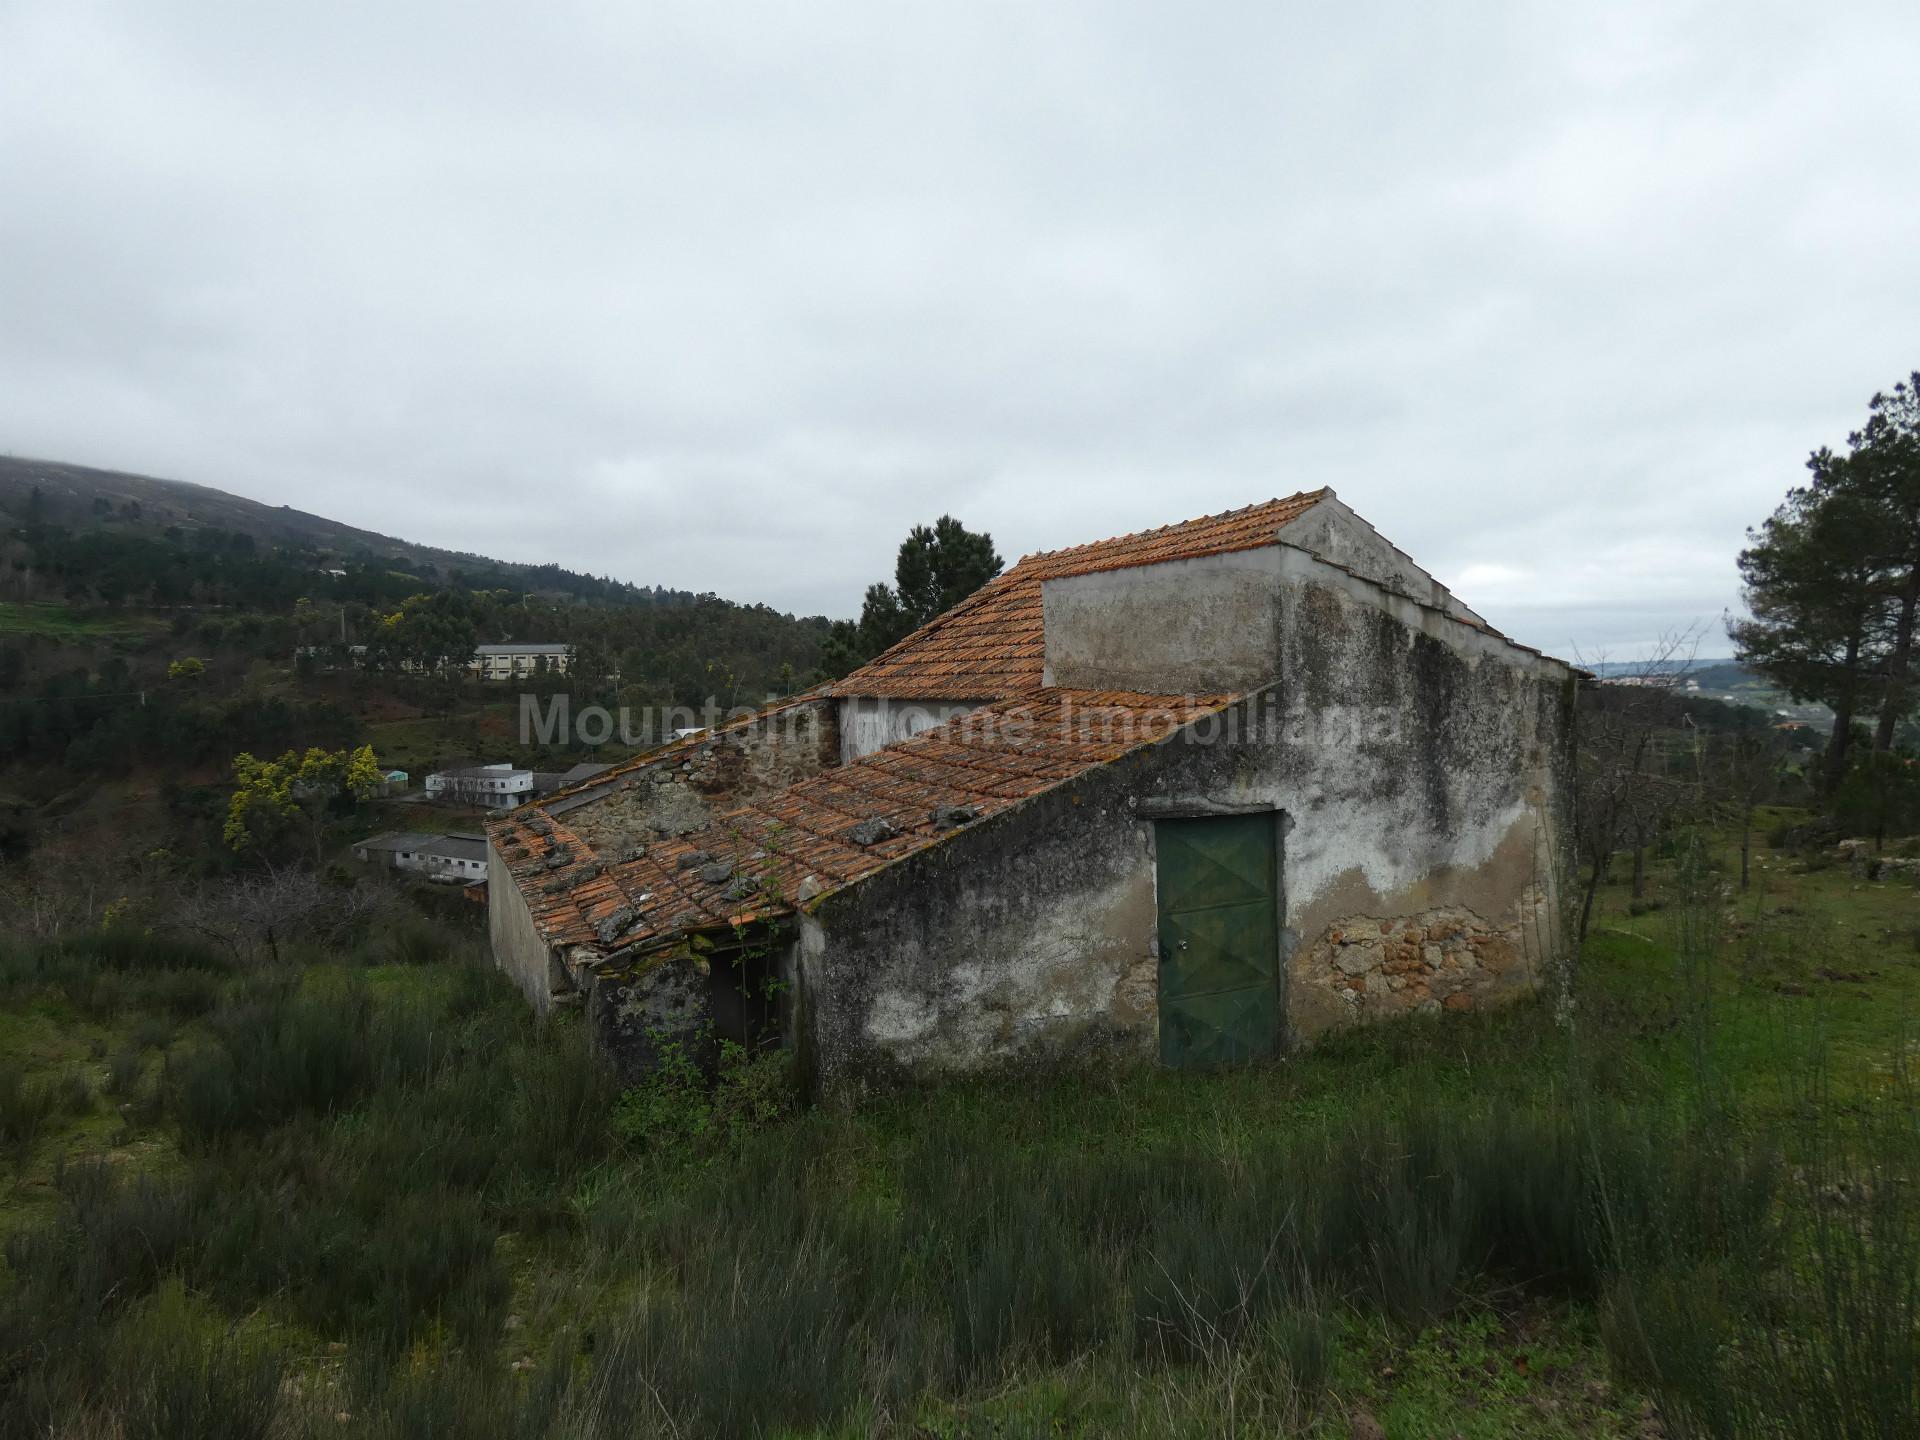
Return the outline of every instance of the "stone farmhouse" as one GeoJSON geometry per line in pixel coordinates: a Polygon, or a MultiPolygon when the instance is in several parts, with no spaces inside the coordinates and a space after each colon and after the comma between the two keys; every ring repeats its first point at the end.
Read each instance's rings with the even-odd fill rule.
{"type": "Polygon", "coordinates": [[[1325,489],[1117,539],[1031,556],[845,679],[655,751],[488,823],[491,938],[496,959],[540,1009],[582,1005],[593,1040],[628,1074],[643,1073],[670,1041],[710,1054],[715,1039],[788,1045],[815,1089],[844,1094],[916,1077],[1106,1061],[1209,1067],[1281,1054],[1331,1027],[1400,1013],[1485,1007],[1539,985],[1558,957],[1576,671],[1502,636],[1325,489]]]}

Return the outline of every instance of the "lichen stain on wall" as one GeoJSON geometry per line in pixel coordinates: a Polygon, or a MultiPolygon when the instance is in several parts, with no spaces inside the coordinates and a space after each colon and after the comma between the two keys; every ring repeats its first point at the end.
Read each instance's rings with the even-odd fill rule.
{"type": "Polygon", "coordinates": [[[595,977],[589,980],[587,1014],[597,1050],[609,1059],[618,1073],[632,1078],[647,1074],[659,1065],[667,1046],[677,1047],[682,1055],[703,1068],[711,1065],[714,1042],[708,986],[708,965],[696,956],[660,957],[630,973],[595,977]]]}

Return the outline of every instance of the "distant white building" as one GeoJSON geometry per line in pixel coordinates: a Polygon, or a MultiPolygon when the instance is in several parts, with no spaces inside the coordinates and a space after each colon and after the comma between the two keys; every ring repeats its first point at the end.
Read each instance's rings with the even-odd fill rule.
{"type": "Polygon", "coordinates": [[[573,648],[566,644],[515,643],[478,645],[470,665],[471,670],[485,680],[508,680],[525,678],[544,673],[564,673],[569,669],[573,648]]]}
{"type": "Polygon", "coordinates": [[[530,798],[534,790],[534,771],[500,763],[435,772],[428,775],[424,783],[424,793],[429,800],[477,805],[492,809],[510,809],[530,798]]]}
{"type": "MultiPolygon", "coordinates": [[[[570,668],[573,650],[569,644],[531,643],[477,645],[463,666],[466,670],[480,679],[490,681],[509,681],[547,674],[566,674],[570,668]]],[[[369,648],[366,644],[344,645],[305,645],[297,648],[296,655],[332,665],[343,662],[356,668],[367,664],[369,648]]],[[[424,667],[414,659],[401,659],[396,664],[405,673],[420,673],[424,667]]],[[[454,659],[434,665],[433,669],[460,668],[461,661],[454,659]]]]}
{"type": "Polygon", "coordinates": [[[476,834],[460,833],[431,834],[419,832],[400,832],[379,835],[357,843],[354,847],[356,857],[365,862],[382,864],[392,869],[421,874],[430,880],[463,884],[486,879],[487,859],[484,837],[476,834]]]}

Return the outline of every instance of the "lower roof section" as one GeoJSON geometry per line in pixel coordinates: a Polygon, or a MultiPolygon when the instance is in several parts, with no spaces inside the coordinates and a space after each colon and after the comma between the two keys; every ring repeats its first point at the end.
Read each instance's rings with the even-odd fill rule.
{"type": "Polygon", "coordinates": [[[1183,696],[1050,689],[975,709],[947,724],[806,779],[763,801],[730,811],[699,832],[610,853],[596,853],[581,836],[540,805],[525,806],[488,822],[489,838],[530,907],[536,927],[550,946],[638,956],[693,933],[752,923],[842,889],[1092,769],[1164,740],[1194,721],[1232,706],[1240,695],[1183,696]]]}

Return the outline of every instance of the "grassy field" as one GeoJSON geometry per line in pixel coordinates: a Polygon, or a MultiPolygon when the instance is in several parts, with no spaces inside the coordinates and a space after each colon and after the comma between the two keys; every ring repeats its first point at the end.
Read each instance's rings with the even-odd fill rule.
{"type": "Polygon", "coordinates": [[[32,635],[64,640],[79,640],[151,635],[167,629],[166,619],[146,614],[107,613],[91,610],[81,611],[56,602],[0,602],[0,635],[32,635]]]}
{"type": "MultiPolygon", "coordinates": [[[[519,740],[518,701],[489,702],[455,716],[423,716],[375,720],[367,725],[366,734],[383,766],[407,769],[418,778],[430,769],[457,759],[474,757],[477,746],[489,758],[514,756],[523,749],[519,740]]],[[[578,753],[597,763],[613,764],[640,752],[635,748],[612,744],[578,753]]],[[[574,761],[555,758],[549,768],[565,769],[574,761]]]]}
{"type": "Polygon", "coordinates": [[[365,732],[383,766],[401,768],[423,775],[430,768],[470,755],[476,741],[495,744],[502,754],[515,746],[515,710],[503,703],[484,706],[477,712],[454,717],[423,716],[370,722],[365,732]]]}
{"type": "Polygon", "coordinates": [[[1684,854],[1661,857],[1640,902],[1610,886],[1583,962],[1573,1027],[1556,1026],[1546,1003],[1346,1034],[1286,1063],[1206,1076],[1155,1072],[968,1084],[886,1098],[853,1115],[794,1108],[769,1061],[740,1064],[716,1093],[671,1081],[617,1098],[563,1025],[541,1032],[469,945],[413,927],[281,971],[245,973],[194,947],[111,934],[56,948],[17,946],[0,967],[0,1128],[11,1178],[0,1216],[10,1275],[0,1315],[0,1425],[20,1434],[1049,1436],[1278,1434],[1497,1437],[1914,1433],[1913,1287],[1920,1283],[1910,1039],[1920,997],[1920,895],[1765,852],[1746,895],[1684,854]]]}

